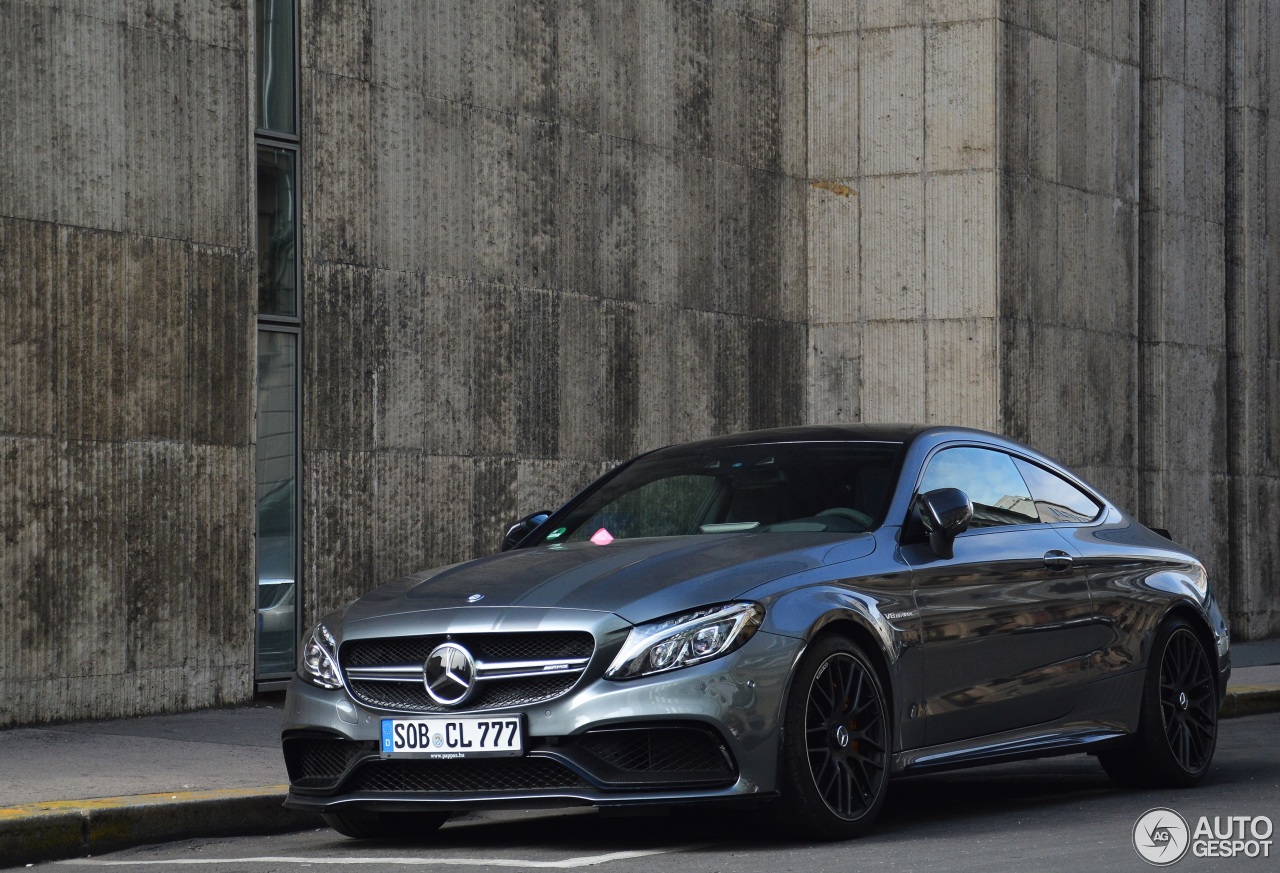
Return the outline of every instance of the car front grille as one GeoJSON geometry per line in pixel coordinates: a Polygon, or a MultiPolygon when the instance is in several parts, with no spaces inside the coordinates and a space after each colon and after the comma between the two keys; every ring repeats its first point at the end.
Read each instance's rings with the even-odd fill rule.
{"type": "Polygon", "coordinates": [[[283,751],[290,783],[299,788],[323,789],[335,787],[354,762],[362,758],[378,755],[378,744],[372,741],[362,742],[337,738],[300,736],[284,738],[283,751]]]}
{"type": "Polygon", "coordinates": [[[596,730],[577,738],[577,745],[584,752],[617,769],[633,773],[650,772],[690,773],[695,772],[732,774],[732,768],[722,743],[709,731],[697,728],[669,727],[648,729],[642,728],[596,730]]]}
{"type": "Polygon", "coordinates": [[[566,767],[550,759],[525,757],[479,760],[446,761],[392,760],[367,761],[358,768],[345,787],[348,792],[404,792],[473,793],[549,790],[586,787],[587,783],[566,767]]]}
{"type": "Polygon", "coordinates": [[[594,650],[594,638],[589,632],[525,632],[427,636],[349,640],[342,645],[339,658],[350,692],[360,703],[381,709],[414,712],[482,711],[544,702],[565,694],[578,682],[594,650]],[[460,707],[447,707],[429,697],[420,671],[433,649],[447,640],[464,646],[476,660],[478,686],[473,696],[460,707]]]}

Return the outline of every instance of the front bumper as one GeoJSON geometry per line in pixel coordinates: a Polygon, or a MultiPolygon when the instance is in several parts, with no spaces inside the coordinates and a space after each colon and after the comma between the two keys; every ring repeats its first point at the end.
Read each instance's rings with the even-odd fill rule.
{"type": "Polygon", "coordinates": [[[602,679],[603,664],[595,664],[570,692],[551,701],[499,711],[522,714],[527,750],[522,757],[461,760],[382,759],[377,748],[383,717],[432,717],[428,714],[382,711],[363,706],[342,689],[322,690],[295,677],[289,687],[282,735],[291,781],[286,807],[321,811],[347,805],[384,809],[433,807],[454,810],[511,806],[630,805],[756,800],[775,794],[782,707],[788,678],[804,644],[800,640],[759,631],[744,647],[726,657],[669,673],[623,682],[602,679]]]}

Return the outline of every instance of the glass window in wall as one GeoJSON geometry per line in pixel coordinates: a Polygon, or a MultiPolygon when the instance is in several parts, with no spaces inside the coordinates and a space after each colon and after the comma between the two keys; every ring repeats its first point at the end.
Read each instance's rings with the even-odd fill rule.
{"type": "Polygon", "coordinates": [[[257,675],[288,674],[294,668],[298,635],[296,621],[297,581],[297,418],[296,414],[298,334],[288,332],[263,330],[258,333],[257,429],[256,492],[257,505],[258,603],[257,675]]]}
{"type": "Polygon", "coordinates": [[[257,0],[257,78],[259,89],[259,106],[258,128],[291,135],[296,134],[295,101],[295,45],[293,0],[257,0]]]}
{"type": "Polygon", "coordinates": [[[260,145],[257,150],[258,166],[258,296],[259,314],[292,317],[297,316],[296,201],[296,155],[293,151],[260,145]]]}

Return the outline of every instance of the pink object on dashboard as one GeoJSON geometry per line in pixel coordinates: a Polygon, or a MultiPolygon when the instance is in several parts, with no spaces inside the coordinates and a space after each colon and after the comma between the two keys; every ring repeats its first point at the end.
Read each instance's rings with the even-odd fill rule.
{"type": "Polygon", "coordinates": [[[601,528],[591,536],[590,541],[597,545],[603,546],[612,542],[614,538],[605,528],[601,528]]]}

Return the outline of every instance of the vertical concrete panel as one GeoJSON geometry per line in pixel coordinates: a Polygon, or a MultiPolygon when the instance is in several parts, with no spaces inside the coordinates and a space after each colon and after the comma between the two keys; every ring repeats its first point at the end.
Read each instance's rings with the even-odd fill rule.
{"type": "Polygon", "coordinates": [[[1115,128],[1115,105],[1119,74],[1116,64],[1097,55],[1088,54],[1085,61],[1086,95],[1086,138],[1085,174],[1086,186],[1091,192],[1112,196],[1117,194],[1116,164],[1118,151],[1124,147],[1115,128]]]}
{"type": "Polygon", "coordinates": [[[931,171],[994,168],[996,161],[996,105],[997,23],[991,20],[941,26],[930,29],[925,51],[925,164],[931,171]]]}
{"type": "Polygon", "coordinates": [[[191,106],[199,108],[199,121],[193,121],[185,132],[190,153],[190,172],[186,185],[180,179],[170,197],[181,191],[191,212],[191,233],[194,241],[230,247],[242,246],[250,231],[244,224],[246,213],[243,207],[249,181],[241,147],[249,111],[246,99],[246,60],[244,51],[210,47],[193,44],[188,52],[192,65],[187,76],[189,88],[185,98],[191,106]]]}
{"type": "Polygon", "coordinates": [[[604,142],[600,136],[565,126],[560,137],[559,174],[560,190],[556,196],[561,205],[558,272],[562,289],[567,292],[583,294],[600,294],[604,280],[600,267],[602,254],[599,231],[605,206],[602,195],[606,187],[603,158],[604,142]]]}
{"type": "Polygon", "coordinates": [[[597,292],[605,297],[631,299],[635,296],[637,281],[636,227],[638,146],[632,142],[610,138],[603,141],[602,168],[604,190],[602,199],[600,224],[595,235],[599,249],[600,284],[597,292]]]}
{"type": "Polygon", "coordinates": [[[601,64],[600,71],[600,132],[609,136],[634,140],[637,136],[635,121],[640,79],[640,38],[636,4],[599,3],[597,8],[601,17],[599,31],[601,64]]]}
{"type": "MultiPolygon", "coordinates": [[[[123,49],[129,61],[123,68],[123,105],[120,121],[126,140],[124,175],[125,183],[125,218],[127,227],[137,233],[181,239],[190,236],[194,210],[206,208],[201,202],[182,194],[190,187],[193,168],[191,158],[192,107],[190,77],[194,69],[196,76],[207,76],[211,71],[199,69],[190,55],[190,43],[177,37],[143,29],[122,30],[123,49]]],[[[229,157],[242,159],[241,153],[229,157]]]]}
{"type": "Polygon", "coordinates": [[[929,176],[925,184],[925,200],[928,206],[925,231],[926,247],[925,312],[928,318],[959,318],[992,317],[997,316],[996,253],[996,176],[992,173],[929,176]]]}
{"type": "Polygon", "coordinates": [[[301,7],[303,57],[305,65],[325,73],[350,79],[369,80],[372,70],[373,9],[376,0],[302,0],[301,7]]]}
{"type": "Polygon", "coordinates": [[[116,182],[126,164],[124,128],[118,122],[124,107],[122,30],[109,20],[63,13],[54,22],[59,36],[50,43],[54,51],[51,76],[34,96],[55,118],[49,143],[56,154],[45,179],[32,180],[50,194],[55,212],[50,217],[69,224],[115,231],[125,229],[124,190],[116,182]]]}
{"type": "Polygon", "coordinates": [[[379,270],[373,277],[373,293],[383,300],[379,308],[388,313],[383,342],[387,349],[385,368],[376,372],[375,390],[378,402],[375,407],[374,444],[379,448],[404,452],[425,450],[429,423],[436,423],[426,415],[428,393],[436,387],[435,371],[425,365],[430,348],[426,333],[429,322],[426,316],[427,294],[422,276],[379,270]]]}
{"type": "Polygon", "coordinates": [[[751,35],[748,27],[740,18],[713,8],[710,17],[716,37],[712,42],[711,89],[709,108],[712,154],[717,160],[739,164],[748,163],[750,156],[750,144],[751,116],[754,110],[752,96],[748,90],[751,44],[751,35]]]}
{"type": "Polygon", "coordinates": [[[253,316],[256,305],[256,289],[253,267],[243,255],[214,248],[194,247],[187,258],[189,273],[184,282],[190,290],[188,306],[187,352],[190,406],[188,411],[191,439],[197,443],[225,446],[246,445],[250,439],[256,363],[253,316]]]}
{"type": "Polygon", "coordinates": [[[53,221],[57,218],[50,187],[57,154],[48,144],[54,142],[55,116],[48,109],[48,90],[58,63],[55,50],[62,13],[55,9],[9,0],[1,7],[8,26],[0,30],[0,57],[6,58],[6,74],[0,81],[0,153],[6,157],[0,164],[0,215],[53,221]],[[12,71],[27,70],[28,79],[23,83],[12,71]]]}
{"type": "Polygon", "coordinates": [[[365,263],[371,259],[372,238],[370,217],[376,213],[373,203],[373,158],[371,140],[371,89],[366,81],[315,70],[302,77],[311,99],[304,105],[303,134],[310,146],[302,153],[302,188],[308,216],[307,231],[303,236],[305,257],[348,263],[365,263]]]}
{"type": "Polygon", "coordinates": [[[696,310],[712,310],[717,308],[719,290],[718,263],[716,169],[714,161],[694,155],[684,155],[680,158],[678,196],[672,208],[685,232],[678,237],[678,281],[681,305],[696,310]]]}
{"type": "Polygon", "coordinates": [[[399,2],[395,0],[377,0],[371,8],[370,33],[373,44],[380,49],[371,53],[373,81],[392,90],[411,91],[421,96],[453,101],[464,101],[471,97],[469,71],[474,50],[469,31],[471,12],[475,5],[465,0],[445,0],[428,4],[399,2]]]}
{"type": "Polygon", "coordinates": [[[4,655],[0,669],[0,685],[11,704],[0,709],[0,724],[11,725],[22,718],[17,689],[22,680],[52,672],[46,661],[57,655],[44,651],[48,646],[47,636],[40,631],[54,618],[47,582],[56,557],[50,474],[53,467],[53,444],[51,440],[0,436],[0,535],[4,536],[5,548],[0,554],[0,578],[4,584],[6,608],[0,612],[0,654],[4,655]]]}
{"type": "Polygon", "coordinates": [[[470,380],[473,386],[474,408],[473,450],[465,454],[514,454],[517,448],[515,442],[516,420],[514,369],[516,362],[514,349],[517,326],[510,288],[476,284],[471,289],[476,312],[474,350],[470,380]]]}
{"type": "Polygon", "coordinates": [[[814,177],[832,179],[848,179],[858,175],[859,105],[859,53],[860,35],[856,30],[809,39],[808,85],[812,110],[808,114],[810,148],[808,158],[809,173],[814,177]]]}
{"type": "Polygon", "coordinates": [[[561,404],[558,441],[561,457],[576,459],[605,458],[603,423],[604,397],[608,389],[603,377],[604,336],[602,301],[596,297],[567,294],[561,298],[558,342],[561,404]]]}
{"type": "Polygon", "coordinates": [[[812,34],[820,34],[850,31],[856,29],[861,3],[846,0],[811,0],[807,3],[808,31],[812,34]]]}
{"type": "Polygon", "coordinates": [[[682,380],[679,392],[672,392],[672,430],[682,441],[708,437],[715,433],[714,420],[716,397],[721,390],[716,380],[718,372],[716,334],[716,318],[712,314],[690,310],[682,310],[677,313],[672,340],[672,355],[682,380]]]}
{"type": "Polygon", "coordinates": [[[857,320],[860,310],[859,292],[858,235],[859,196],[857,192],[843,185],[834,185],[829,188],[811,184],[808,194],[809,255],[809,319],[812,324],[838,322],[845,323],[857,320]]]}
{"type": "Polygon", "coordinates": [[[123,401],[126,360],[126,335],[123,279],[124,239],[118,235],[64,228],[59,231],[57,342],[55,349],[57,416],[56,422],[59,432],[75,438],[120,439],[125,435],[123,401]]]}
{"type": "Polygon", "coordinates": [[[187,417],[190,404],[188,390],[188,280],[190,273],[187,249],[177,241],[148,238],[132,238],[124,255],[123,283],[126,329],[125,365],[123,371],[123,417],[127,435],[134,438],[180,440],[188,437],[187,417]]]}
{"type": "Polygon", "coordinates": [[[999,428],[999,372],[997,350],[997,320],[993,318],[930,320],[925,323],[925,365],[930,376],[919,383],[925,394],[925,420],[932,423],[949,423],[994,430],[999,428]]]}
{"type": "Polygon", "coordinates": [[[924,31],[917,26],[869,31],[862,34],[860,58],[862,75],[859,116],[862,120],[860,166],[863,175],[919,172],[922,167],[924,148],[924,31]]]}
{"type": "Polygon", "coordinates": [[[862,327],[857,324],[827,324],[813,326],[809,329],[810,351],[810,377],[809,420],[813,423],[847,423],[859,421],[862,413],[860,391],[863,356],[861,342],[862,327]]]}
{"type": "Polygon", "coordinates": [[[715,221],[715,294],[713,308],[718,311],[736,314],[749,312],[751,248],[750,228],[750,170],[742,165],[717,161],[712,166],[716,210],[715,221]]]}
{"type": "Polygon", "coordinates": [[[936,23],[961,22],[990,19],[996,16],[999,3],[995,0],[924,0],[924,13],[925,19],[936,23]]]}
{"type": "Polygon", "coordinates": [[[864,316],[871,320],[902,320],[923,318],[925,313],[925,182],[920,174],[868,178],[861,187],[860,241],[862,246],[861,283],[864,316]]]}
{"type": "Polygon", "coordinates": [[[781,32],[779,84],[780,167],[782,172],[793,177],[804,177],[807,173],[808,147],[808,118],[806,94],[809,86],[809,76],[807,62],[807,41],[803,34],[788,30],[781,32]]]}
{"type": "MultiPolygon", "coordinates": [[[[763,170],[752,170],[748,177],[747,230],[748,245],[747,258],[748,275],[747,279],[748,295],[745,311],[753,316],[769,320],[788,320],[784,308],[782,266],[782,250],[786,231],[783,225],[782,200],[778,177],[763,170]]],[[[785,346],[778,351],[785,352],[791,346],[785,346]]]]}
{"type": "Polygon", "coordinates": [[[920,321],[905,322],[867,322],[862,329],[862,396],[861,419],[868,422],[901,422],[924,421],[926,414],[925,382],[926,378],[925,323],[920,321]]]}
{"type": "Polygon", "coordinates": [[[53,225],[0,218],[0,250],[6,254],[0,261],[0,434],[47,435],[53,433],[56,376],[55,361],[56,264],[60,257],[53,225]]]}
{"type": "Polygon", "coordinates": [[[583,130],[600,130],[602,94],[602,53],[601,49],[603,12],[597,0],[566,0],[559,5],[558,18],[558,66],[556,72],[559,110],[564,123],[583,130]]]}
{"type": "Polygon", "coordinates": [[[602,306],[604,389],[601,398],[603,408],[604,456],[613,459],[625,459],[641,449],[636,435],[640,425],[638,418],[639,411],[640,337],[637,331],[637,307],[634,303],[605,299],[602,306]]]}
{"type": "Polygon", "coordinates": [[[520,329],[514,338],[512,375],[516,418],[515,449],[522,457],[549,458],[558,456],[558,447],[561,375],[559,371],[559,303],[557,295],[543,291],[526,291],[516,295],[513,316],[520,329]]]}
{"type": "Polygon", "coordinates": [[[1090,148],[1088,140],[1087,83],[1086,54],[1075,46],[1067,42],[1058,42],[1057,47],[1058,60],[1057,77],[1057,170],[1056,181],[1065,186],[1082,189],[1087,187],[1087,161],[1090,148]]]}

